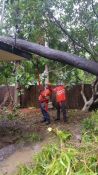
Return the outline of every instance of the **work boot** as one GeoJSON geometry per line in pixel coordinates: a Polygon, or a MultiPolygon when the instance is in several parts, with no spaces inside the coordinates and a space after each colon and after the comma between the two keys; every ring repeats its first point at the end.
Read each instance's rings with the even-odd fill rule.
{"type": "Polygon", "coordinates": [[[44,120],[41,120],[41,124],[42,123],[46,122],[46,119],[42,119],[44,120]]]}
{"type": "Polygon", "coordinates": [[[47,120],[46,125],[48,125],[52,122],[48,121],[47,120]]]}
{"type": "Polygon", "coordinates": [[[65,117],[64,122],[67,122],[67,118],[66,119],[65,117]]]}

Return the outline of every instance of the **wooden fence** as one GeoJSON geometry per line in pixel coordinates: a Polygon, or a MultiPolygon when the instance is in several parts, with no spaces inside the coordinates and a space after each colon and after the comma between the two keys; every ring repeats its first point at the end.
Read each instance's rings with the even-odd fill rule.
{"type": "MultiPolygon", "coordinates": [[[[19,99],[21,103],[21,107],[28,107],[33,106],[38,107],[38,94],[39,96],[38,87],[36,86],[30,86],[29,89],[24,89],[24,95],[23,93],[19,99]]],[[[68,108],[73,109],[80,109],[82,108],[84,103],[83,104],[83,100],[80,92],[81,90],[81,85],[77,85],[73,86],[69,91],[68,89],[68,108]]],[[[1,86],[0,89],[0,104],[2,103],[5,97],[8,93],[8,88],[5,86],[1,86]]],[[[91,96],[91,85],[87,84],[85,84],[85,93],[88,100],[91,96]]],[[[9,87],[10,93],[14,99],[14,87],[12,86],[9,87]]],[[[8,98],[7,103],[6,101],[5,105],[9,105],[8,104],[10,100],[10,98],[8,98]]]]}

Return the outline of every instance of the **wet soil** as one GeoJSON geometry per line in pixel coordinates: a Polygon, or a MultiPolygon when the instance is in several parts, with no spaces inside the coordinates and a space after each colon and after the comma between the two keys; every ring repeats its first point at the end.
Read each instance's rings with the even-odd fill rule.
{"type": "Polygon", "coordinates": [[[39,110],[29,109],[22,109],[20,110],[19,110],[16,118],[12,120],[10,120],[7,118],[1,119],[0,124],[0,175],[10,175],[14,173],[19,165],[22,164],[27,164],[31,162],[32,161],[32,157],[41,150],[44,145],[49,144],[52,142],[55,142],[55,138],[52,134],[47,131],[48,127],[57,128],[69,131],[72,135],[72,139],[71,140],[76,143],[77,142],[78,143],[81,136],[81,123],[83,119],[91,115],[89,114],[91,113],[86,113],[79,111],[75,110],[77,111],[70,110],[68,113],[68,122],[66,123],[63,122],[62,115],[61,117],[61,121],[59,122],[55,122],[54,120],[56,117],[56,111],[51,109],[50,113],[51,119],[51,124],[47,126],[45,123],[41,123],[41,114],[39,110]],[[39,136],[40,140],[36,140],[36,142],[27,140],[26,135],[30,134],[31,133],[35,133],[39,136]]]}

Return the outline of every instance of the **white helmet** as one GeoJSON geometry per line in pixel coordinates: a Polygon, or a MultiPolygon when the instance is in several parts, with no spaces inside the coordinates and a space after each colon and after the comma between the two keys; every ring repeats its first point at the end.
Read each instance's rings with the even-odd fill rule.
{"type": "Polygon", "coordinates": [[[64,82],[62,80],[58,80],[57,85],[64,85],[64,82]]]}

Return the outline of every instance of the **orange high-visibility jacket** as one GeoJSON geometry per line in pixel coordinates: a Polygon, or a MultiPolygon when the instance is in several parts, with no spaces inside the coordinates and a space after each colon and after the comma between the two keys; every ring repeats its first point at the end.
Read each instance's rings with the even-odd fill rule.
{"type": "Polygon", "coordinates": [[[67,96],[65,92],[65,89],[63,85],[59,85],[61,86],[58,86],[52,90],[55,92],[56,92],[56,101],[59,102],[66,101],[67,100],[67,96]]]}
{"type": "Polygon", "coordinates": [[[45,110],[48,111],[48,106],[49,98],[51,94],[51,91],[48,89],[43,90],[40,94],[39,97],[39,99],[40,103],[44,103],[45,107],[45,110]]]}
{"type": "Polygon", "coordinates": [[[42,102],[47,102],[48,103],[50,95],[51,95],[51,91],[48,89],[46,89],[42,91],[39,96],[39,101],[42,102]]]}

